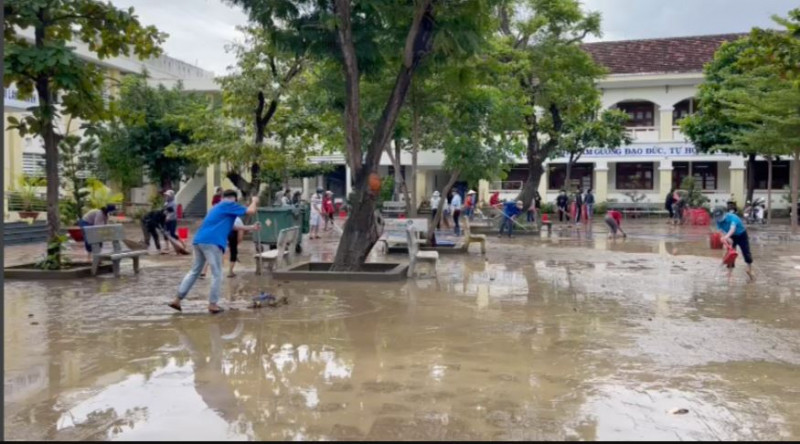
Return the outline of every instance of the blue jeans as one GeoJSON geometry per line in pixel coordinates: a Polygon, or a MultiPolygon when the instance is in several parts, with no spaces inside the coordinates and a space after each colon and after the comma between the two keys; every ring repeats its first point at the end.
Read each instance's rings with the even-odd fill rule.
{"type": "Polygon", "coordinates": [[[502,224],[501,222],[500,233],[501,237],[503,233],[504,232],[506,227],[508,228],[508,234],[510,238],[512,236],[514,223],[511,219],[505,216],[504,216],[502,224]]]}
{"type": "Polygon", "coordinates": [[[588,220],[591,220],[593,217],[593,210],[594,204],[592,203],[587,203],[586,206],[586,215],[588,220]]]}
{"type": "Polygon", "coordinates": [[[207,262],[211,270],[211,287],[209,295],[209,304],[217,304],[220,297],[222,278],[222,262],[223,252],[217,245],[205,244],[197,244],[193,245],[194,255],[193,264],[191,269],[182,280],[178,290],[178,297],[182,300],[186,297],[198,278],[207,262]]]}
{"type": "MultiPolygon", "coordinates": [[[[82,219],[79,219],[78,224],[81,228],[83,233],[85,248],[88,253],[91,253],[91,247],[88,242],[87,239],[85,230],[83,228],[87,226],[92,226],[92,225],[82,219]]],[[[100,247],[102,250],[102,244],[101,242],[100,247]]]]}

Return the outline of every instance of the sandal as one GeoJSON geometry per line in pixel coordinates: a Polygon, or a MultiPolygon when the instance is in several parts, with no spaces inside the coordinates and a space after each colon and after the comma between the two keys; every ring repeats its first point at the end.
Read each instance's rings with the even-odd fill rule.
{"type": "Polygon", "coordinates": [[[178,304],[176,304],[173,302],[166,304],[170,307],[178,311],[178,312],[182,312],[182,307],[178,304]]]}
{"type": "Polygon", "coordinates": [[[218,307],[217,305],[217,310],[213,310],[210,308],[208,309],[209,313],[214,314],[222,313],[226,310],[221,307],[218,307]]]}
{"type": "Polygon", "coordinates": [[[237,276],[235,273],[230,273],[226,276],[229,278],[233,278],[237,276]]]}

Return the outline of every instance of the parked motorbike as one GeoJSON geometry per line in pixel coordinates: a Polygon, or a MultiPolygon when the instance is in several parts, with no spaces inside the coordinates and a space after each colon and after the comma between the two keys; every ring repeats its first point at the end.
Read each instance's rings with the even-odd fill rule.
{"type": "Polygon", "coordinates": [[[746,223],[749,224],[761,223],[762,224],[766,223],[764,218],[765,210],[765,204],[764,199],[760,198],[756,198],[752,203],[748,201],[743,211],[744,218],[746,223]]]}

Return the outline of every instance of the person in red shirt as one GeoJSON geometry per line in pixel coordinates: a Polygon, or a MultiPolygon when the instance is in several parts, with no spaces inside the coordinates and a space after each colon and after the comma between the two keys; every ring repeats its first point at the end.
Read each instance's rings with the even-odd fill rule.
{"type": "Polygon", "coordinates": [[[322,203],[322,210],[324,222],[324,231],[332,230],[334,210],[333,199],[333,193],[330,191],[326,191],[322,203]],[[331,226],[329,229],[329,222],[331,226]]]}
{"type": "Polygon", "coordinates": [[[493,207],[498,206],[500,203],[499,192],[495,191],[497,192],[494,193],[490,196],[489,205],[493,207]]]}
{"type": "Polygon", "coordinates": [[[616,238],[617,234],[617,231],[621,232],[624,238],[628,236],[621,227],[622,217],[621,212],[613,210],[609,210],[605,217],[605,222],[608,226],[610,231],[609,235],[616,238]]]}

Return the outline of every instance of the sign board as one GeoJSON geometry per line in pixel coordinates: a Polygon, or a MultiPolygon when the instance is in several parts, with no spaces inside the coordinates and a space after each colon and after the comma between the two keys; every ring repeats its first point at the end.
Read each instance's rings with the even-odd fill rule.
{"type": "Polygon", "coordinates": [[[628,147],[612,149],[604,148],[594,148],[586,149],[583,155],[585,157],[624,157],[631,156],[642,157],[651,156],[655,157],[676,156],[691,156],[698,155],[697,149],[693,146],[664,147],[656,146],[650,146],[646,147],[628,147]]]}

